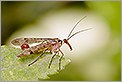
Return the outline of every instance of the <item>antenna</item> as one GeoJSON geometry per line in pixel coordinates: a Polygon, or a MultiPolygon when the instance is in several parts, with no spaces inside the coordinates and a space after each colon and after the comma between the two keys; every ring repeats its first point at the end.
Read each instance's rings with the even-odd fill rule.
{"type": "Polygon", "coordinates": [[[83,19],[87,17],[88,16],[85,16],[79,20],[72,29],[69,34],[67,38],[68,39],[75,28],[83,19]]]}
{"type": "Polygon", "coordinates": [[[87,28],[89,29],[85,29],[77,32],[73,34],[69,37],[66,39],[68,40],[75,35],[81,32],[83,32],[91,29],[93,28],[87,28]]]}

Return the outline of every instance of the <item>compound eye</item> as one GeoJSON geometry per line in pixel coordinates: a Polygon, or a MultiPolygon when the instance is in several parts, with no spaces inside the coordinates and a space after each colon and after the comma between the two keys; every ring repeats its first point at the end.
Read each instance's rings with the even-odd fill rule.
{"type": "Polygon", "coordinates": [[[62,40],[58,40],[59,43],[62,44],[62,40]]]}
{"type": "Polygon", "coordinates": [[[58,40],[58,42],[62,42],[62,40],[58,40]]]}

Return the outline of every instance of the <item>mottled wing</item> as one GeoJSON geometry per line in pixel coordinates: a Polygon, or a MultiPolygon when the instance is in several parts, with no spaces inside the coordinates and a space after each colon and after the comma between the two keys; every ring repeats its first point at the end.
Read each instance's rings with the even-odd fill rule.
{"type": "Polygon", "coordinates": [[[46,42],[50,41],[48,42],[54,42],[60,39],[56,38],[16,38],[12,40],[11,43],[16,46],[20,46],[25,43],[30,44],[37,43],[46,42]]]}

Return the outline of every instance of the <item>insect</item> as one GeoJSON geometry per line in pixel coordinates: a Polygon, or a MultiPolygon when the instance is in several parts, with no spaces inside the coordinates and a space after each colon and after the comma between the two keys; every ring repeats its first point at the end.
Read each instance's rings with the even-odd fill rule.
{"type": "Polygon", "coordinates": [[[49,64],[48,68],[52,67],[51,66],[51,62],[52,64],[53,59],[59,52],[61,53],[61,57],[59,59],[59,71],[61,68],[61,61],[64,55],[64,54],[61,50],[60,48],[64,43],[68,45],[71,51],[72,49],[72,48],[69,42],[67,41],[70,39],[75,35],[77,34],[91,29],[92,28],[85,29],[77,32],[73,34],[72,33],[73,31],[76,27],[81,21],[82,20],[87,17],[85,16],[77,22],[72,29],[69,34],[67,38],[67,39],[60,40],[59,38],[16,38],[11,41],[11,43],[15,46],[20,46],[22,50],[22,52],[18,55],[16,56],[18,57],[27,56],[31,54],[42,52],[36,59],[29,64],[27,65],[30,66],[36,62],[44,53],[48,51],[49,52],[52,54],[54,54],[49,62],[49,64]],[[34,43],[40,43],[40,44],[30,47],[29,44],[33,44],[34,43]]]}

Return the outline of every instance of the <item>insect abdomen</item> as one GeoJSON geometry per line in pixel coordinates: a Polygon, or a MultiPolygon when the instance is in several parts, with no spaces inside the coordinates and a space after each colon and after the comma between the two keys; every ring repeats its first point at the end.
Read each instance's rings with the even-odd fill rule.
{"type": "Polygon", "coordinates": [[[35,46],[33,46],[29,49],[34,53],[37,53],[49,48],[50,47],[49,44],[45,43],[44,44],[40,44],[35,46]]]}
{"type": "Polygon", "coordinates": [[[26,56],[34,53],[38,53],[42,51],[43,51],[48,48],[49,45],[45,43],[46,44],[41,44],[34,46],[30,47],[30,48],[24,50],[24,52],[23,50],[21,54],[17,55],[17,57],[26,56]]]}

